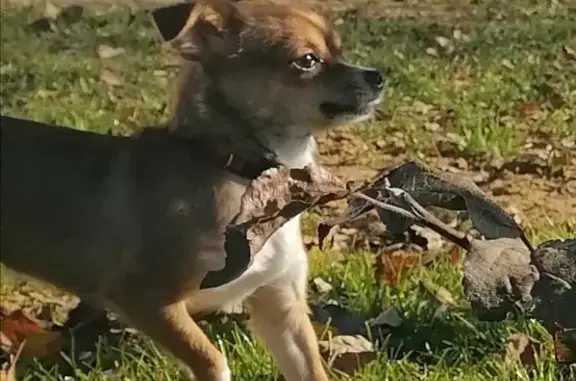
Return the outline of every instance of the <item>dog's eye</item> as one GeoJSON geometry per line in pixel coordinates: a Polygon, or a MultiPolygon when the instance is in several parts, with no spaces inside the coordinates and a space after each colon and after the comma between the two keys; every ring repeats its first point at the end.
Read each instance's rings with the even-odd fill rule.
{"type": "Polygon", "coordinates": [[[316,69],[318,65],[323,61],[313,54],[309,53],[293,61],[292,60],[292,65],[297,69],[303,71],[311,71],[316,69]]]}

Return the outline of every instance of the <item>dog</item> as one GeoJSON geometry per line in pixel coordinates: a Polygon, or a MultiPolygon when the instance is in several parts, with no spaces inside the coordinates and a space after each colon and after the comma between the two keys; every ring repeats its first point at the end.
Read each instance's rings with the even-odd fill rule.
{"type": "Polygon", "coordinates": [[[94,307],[114,311],[169,352],[199,381],[229,381],[233,378],[226,359],[190,316],[221,309],[236,302],[243,302],[250,316],[250,326],[272,354],[286,381],[328,381],[306,305],[308,258],[302,242],[298,216],[276,231],[250,261],[224,252],[224,233],[227,225],[239,211],[241,198],[249,183],[263,172],[280,165],[294,169],[315,163],[315,135],[335,126],[367,120],[381,101],[385,80],[377,69],[349,65],[342,60],[340,37],[322,17],[306,6],[291,1],[271,0],[200,0],[193,4],[183,3],[153,11],[152,16],[163,39],[182,57],[173,115],[165,128],[148,128],[133,137],[101,135],[2,116],[1,259],[7,267],[70,291],[94,307]]]}

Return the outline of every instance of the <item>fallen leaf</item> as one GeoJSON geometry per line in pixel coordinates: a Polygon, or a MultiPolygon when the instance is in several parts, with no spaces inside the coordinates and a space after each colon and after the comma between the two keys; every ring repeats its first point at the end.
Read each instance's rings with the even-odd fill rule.
{"type": "Polygon", "coordinates": [[[385,282],[393,286],[397,285],[400,282],[405,279],[409,272],[409,270],[422,265],[422,255],[419,253],[402,250],[397,250],[392,252],[383,253],[376,258],[375,272],[378,279],[381,279],[385,282]]]}
{"type": "MultiPolygon", "coordinates": [[[[532,306],[533,299],[531,292],[539,277],[539,271],[530,263],[532,249],[522,230],[518,226],[512,217],[495,204],[483,197],[477,186],[466,179],[445,174],[433,175],[419,164],[409,163],[384,172],[367,189],[372,192],[377,189],[387,203],[356,192],[354,196],[371,203],[390,215],[401,215],[403,219],[428,227],[468,251],[464,263],[463,285],[466,298],[470,303],[473,310],[483,320],[497,320],[505,318],[506,314],[519,308],[527,310],[532,306]],[[429,212],[419,202],[457,210],[461,208],[469,211],[473,224],[482,234],[501,238],[480,240],[451,228],[429,212]]],[[[452,296],[447,290],[425,283],[422,285],[429,290],[432,295],[446,305],[457,305],[452,296]]]]}
{"type": "MultiPolygon", "coordinates": [[[[348,198],[348,216],[376,208],[382,221],[387,221],[387,230],[402,225],[405,229],[415,224],[429,228],[468,251],[463,264],[464,276],[462,282],[465,296],[476,315],[485,320],[503,319],[507,313],[519,309],[539,313],[538,319],[550,320],[548,315],[543,317],[542,308],[530,309],[544,304],[542,298],[532,295],[535,285],[542,284],[539,269],[531,263],[534,250],[516,221],[498,205],[488,199],[473,181],[463,176],[431,170],[415,161],[382,170],[377,177],[353,189],[320,168],[312,167],[298,170],[274,169],[265,172],[249,186],[242,199],[241,211],[227,228],[225,248],[227,253],[235,252],[233,257],[243,262],[234,268],[241,272],[250,264],[253,254],[259,250],[272,233],[293,217],[312,207],[334,200],[348,198]],[[454,211],[467,211],[474,227],[485,239],[479,239],[454,229],[426,210],[427,205],[454,211]]],[[[381,276],[393,283],[398,281],[405,269],[421,265],[423,255],[396,254],[382,255],[376,265],[381,276]]],[[[425,282],[421,283],[434,298],[442,303],[441,307],[458,305],[449,291],[440,286],[425,282]]],[[[564,289],[570,289],[570,283],[550,273],[542,272],[545,279],[559,280],[564,289]]],[[[554,293],[552,299],[559,300],[558,304],[566,304],[554,293]]],[[[342,334],[346,328],[334,324],[342,334]]],[[[573,256],[567,261],[576,265],[573,256]]],[[[569,292],[567,298],[575,298],[569,292]]]]}
{"type": "Polygon", "coordinates": [[[504,358],[504,362],[508,366],[520,364],[524,367],[529,369],[534,367],[536,363],[536,358],[539,354],[541,350],[541,345],[526,334],[520,333],[516,333],[508,336],[504,358]]]}
{"type": "Polygon", "coordinates": [[[319,166],[314,165],[300,169],[274,168],[267,170],[256,179],[250,183],[241,199],[240,212],[226,228],[225,237],[225,250],[228,256],[242,259],[243,265],[235,267],[241,271],[240,267],[246,267],[251,263],[253,255],[258,252],[272,234],[291,219],[314,206],[345,198],[350,192],[340,180],[319,166]]]}
{"type": "Polygon", "coordinates": [[[119,56],[125,54],[125,49],[121,48],[114,47],[107,45],[99,45],[98,48],[98,54],[100,58],[105,59],[111,59],[119,56]]]}
{"type": "Polygon", "coordinates": [[[316,291],[321,294],[326,294],[330,292],[333,288],[331,284],[327,282],[323,279],[319,277],[317,277],[313,279],[313,285],[316,291]]]}
{"type": "Polygon", "coordinates": [[[13,344],[12,345],[11,353],[15,353],[26,338],[31,334],[41,334],[43,331],[41,327],[34,321],[29,318],[20,310],[16,310],[9,314],[2,313],[0,316],[0,330],[8,341],[13,344]]]}
{"type": "MultiPolygon", "coordinates": [[[[505,237],[513,238],[520,237],[528,246],[529,244],[522,230],[516,223],[513,218],[498,205],[487,198],[477,185],[470,179],[461,175],[433,170],[417,162],[410,162],[381,170],[379,175],[361,187],[356,191],[370,195],[369,192],[378,194],[377,200],[401,206],[390,193],[387,189],[396,188],[406,192],[418,203],[423,207],[433,206],[454,211],[467,210],[474,227],[483,235],[490,239],[505,237]]],[[[379,209],[378,213],[385,224],[400,225],[406,228],[415,222],[388,211],[379,209]]]]}
{"type": "Polygon", "coordinates": [[[540,119],[543,113],[541,106],[539,102],[526,102],[522,104],[521,109],[521,113],[523,117],[533,119],[540,119]]]}
{"type": "Polygon", "coordinates": [[[556,359],[559,363],[566,364],[576,364],[576,328],[572,328],[568,329],[558,329],[554,334],[554,339],[555,355],[556,359]]]}
{"type": "Polygon", "coordinates": [[[449,252],[449,263],[453,265],[456,265],[460,263],[461,257],[460,247],[457,245],[453,245],[449,252]]]}
{"type": "Polygon", "coordinates": [[[8,345],[7,352],[15,353],[22,347],[22,354],[26,356],[42,357],[53,354],[59,353],[63,345],[63,338],[60,332],[54,331],[45,331],[34,321],[29,318],[19,309],[7,315],[2,315],[0,323],[1,325],[0,329],[2,333],[2,346],[8,345]]]}
{"type": "Polygon", "coordinates": [[[341,335],[330,338],[332,339],[319,342],[320,350],[330,367],[348,375],[353,375],[360,369],[367,364],[377,359],[377,354],[372,343],[360,335],[351,336],[347,335],[341,335]]]}

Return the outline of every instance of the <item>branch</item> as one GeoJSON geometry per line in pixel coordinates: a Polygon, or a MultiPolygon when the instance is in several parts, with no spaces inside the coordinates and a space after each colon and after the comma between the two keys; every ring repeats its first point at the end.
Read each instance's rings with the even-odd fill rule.
{"type": "Polygon", "coordinates": [[[396,206],[379,201],[371,197],[359,192],[351,194],[352,197],[361,199],[377,207],[390,212],[398,214],[413,221],[418,224],[422,225],[429,228],[458,245],[467,250],[471,247],[465,233],[460,232],[447,225],[434,216],[419,204],[409,193],[397,188],[384,188],[390,191],[393,195],[402,197],[403,200],[413,208],[412,212],[396,206]]]}
{"type": "Polygon", "coordinates": [[[407,192],[398,188],[389,188],[387,189],[395,195],[402,197],[403,200],[412,207],[412,212],[427,224],[425,225],[427,226],[446,238],[465,249],[470,250],[470,242],[466,234],[455,229],[446,224],[439,219],[427,210],[421,205],[407,192]]]}
{"type": "Polygon", "coordinates": [[[366,202],[370,203],[375,206],[384,210],[399,214],[409,219],[413,220],[416,222],[421,219],[412,213],[402,208],[389,204],[379,201],[371,197],[359,192],[350,194],[354,197],[365,200],[366,202]]]}

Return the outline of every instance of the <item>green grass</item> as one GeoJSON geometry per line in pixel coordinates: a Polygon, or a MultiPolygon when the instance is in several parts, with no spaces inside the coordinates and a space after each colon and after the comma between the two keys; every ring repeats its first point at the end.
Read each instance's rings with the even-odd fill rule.
{"type": "MultiPolygon", "coordinates": [[[[576,58],[566,52],[576,48],[576,11],[572,8],[559,9],[552,4],[517,0],[506,9],[479,5],[470,17],[434,23],[423,18],[404,20],[359,20],[348,14],[339,25],[350,60],[388,69],[390,82],[386,101],[376,120],[359,128],[359,133],[368,143],[401,131],[409,155],[436,155],[437,123],[443,134],[450,132],[458,136],[457,154],[476,157],[499,155],[510,158],[520,152],[529,135],[556,144],[576,130],[576,58]],[[520,109],[526,102],[538,102],[543,115],[535,121],[523,116],[520,109]],[[435,40],[438,36],[452,39],[453,49],[447,50],[435,40]]],[[[0,92],[2,114],[25,117],[86,130],[124,134],[168,118],[175,68],[172,60],[162,53],[160,41],[146,14],[131,15],[126,9],[114,8],[86,14],[78,23],[54,26],[51,31],[37,32],[26,26],[40,15],[36,9],[3,9],[1,17],[0,92]],[[122,47],[126,53],[104,61],[97,53],[100,45],[122,47]],[[111,72],[121,83],[114,87],[101,80],[102,71],[111,72]]],[[[359,381],[410,380],[453,381],[529,380],[528,373],[522,369],[504,370],[502,356],[506,339],[511,332],[526,332],[545,345],[532,379],[538,381],[555,381],[551,339],[538,324],[518,318],[492,325],[473,318],[462,296],[460,268],[442,260],[430,267],[414,271],[396,287],[385,286],[374,278],[371,252],[351,253],[344,262],[332,262],[320,250],[311,250],[312,272],[336,285],[333,297],[355,314],[374,316],[387,304],[402,308],[406,324],[391,333],[388,350],[381,349],[380,358],[352,378],[359,381]],[[419,280],[427,277],[451,291],[460,304],[435,318],[438,302],[429,299],[419,286],[419,280]]],[[[68,359],[76,370],[75,380],[103,380],[111,368],[117,380],[178,380],[175,365],[146,339],[130,336],[118,347],[100,343],[96,363],[84,364],[78,359],[68,359]]],[[[250,337],[241,321],[207,329],[229,357],[236,381],[264,381],[278,376],[269,354],[250,337]]],[[[58,370],[49,363],[25,358],[19,366],[26,372],[22,380],[60,380],[58,370]]],[[[528,233],[537,241],[575,234],[576,222],[559,224],[544,220],[528,233]]],[[[334,375],[333,381],[346,378],[334,375]]]]}

